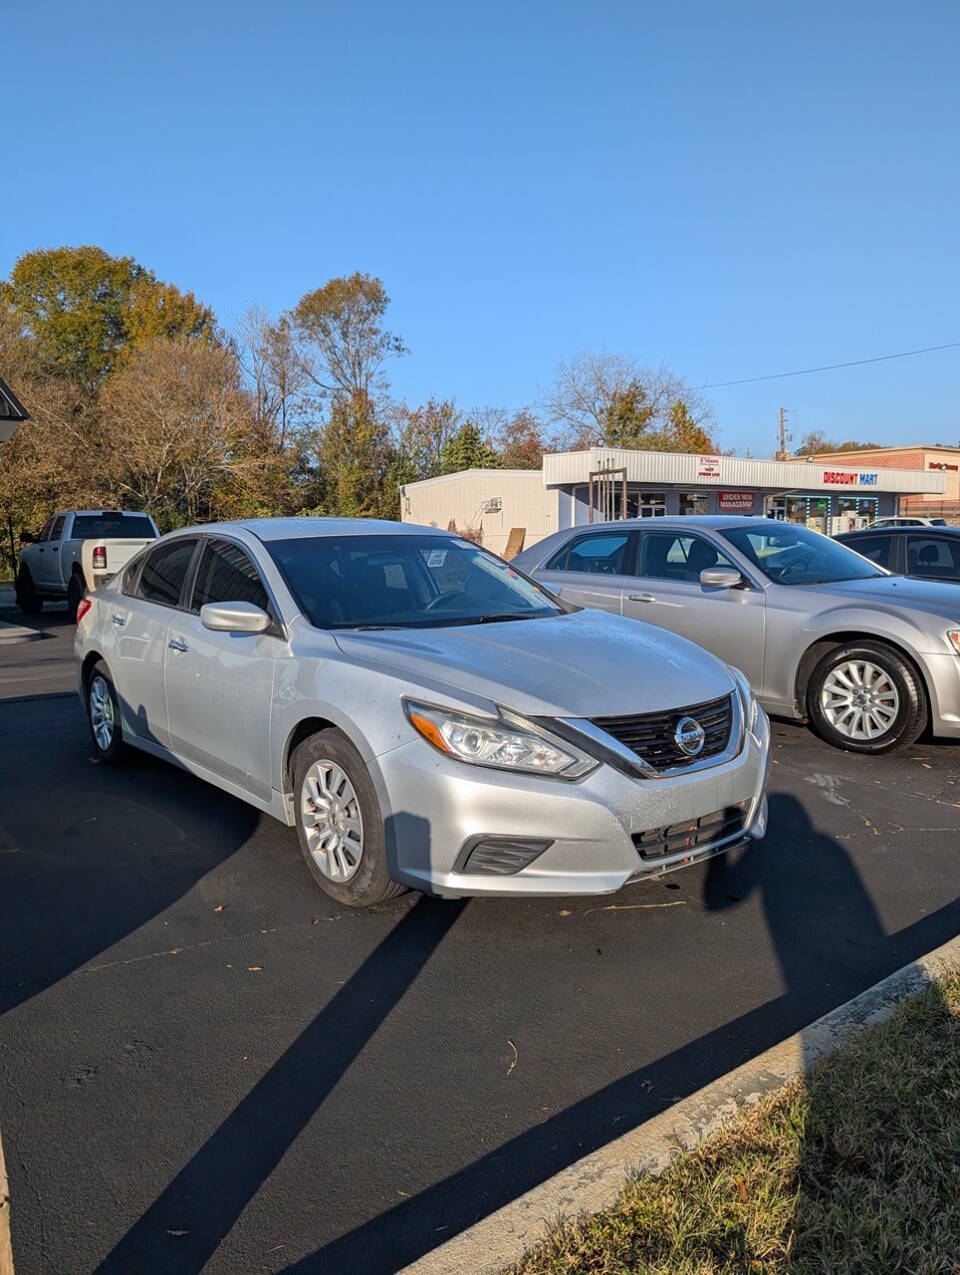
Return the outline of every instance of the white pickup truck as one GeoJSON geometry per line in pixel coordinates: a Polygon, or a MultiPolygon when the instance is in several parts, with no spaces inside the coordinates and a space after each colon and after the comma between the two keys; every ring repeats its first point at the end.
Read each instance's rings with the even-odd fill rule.
{"type": "Polygon", "coordinates": [[[122,569],[133,556],[159,534],[151,517],[144,513],[102,510],[71,510],[56,514],[48,520],[38,535],[22,534],[16,588],[16,602],[23,614],[38,614],[46,600],[67,601],[69,613],[73,618],[85,590],[94,590],[122,569]]]}

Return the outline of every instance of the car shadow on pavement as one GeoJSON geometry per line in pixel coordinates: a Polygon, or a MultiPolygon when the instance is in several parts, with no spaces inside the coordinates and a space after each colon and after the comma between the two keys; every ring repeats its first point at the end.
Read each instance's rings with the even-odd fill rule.
{"type": "Polygon", "coordinates": [[[738,855],[711,861],[704,884],[704,904],[709,911],[733,909],[755,891],[760,891],[771,939],[787,985],[782,995],[616,1081],[531,1128],[443,1180],[289,1266],[280,1275],[319,1275],[326,1272],[364,1271],[364,1275],[392,1275],[436,1246],[438,1224],[446,1237],[453,1236],[591,1152],[810,1023],[846,999],[954,935],[960,927],[960,900],[888,936],[843,844],[813,827],[799,802],[790,795],[771,796],[771,827],[776,830],[776,842],[754,843],[738,855]],[[823,906],[815,917],[802,907],[812,874],[823,882],[823,906]],[[810,927],[819,928],[822,944],[810,960],[810,927]]]}
{"type": "Polygon", "coordinates": [[[176,768],[142,754],[127,767],[110,768],[95,760],[75,694],[30,696],[28,727],[24,727],[24,707],[15,700],[0,702],[0,741],[5,759],[0,777],[0,1016],[62,979],[163,912],[247,842],[261,817],[256,810],[191,778],[176,768]]]}
{"type": "Polygon", "coordinates": [[[198,1275],[247,1205],[388,1015],[392,1012],[463,911],[466,902],[444,902],[421,896],[178,1174],[101,1263],[94,1275],[198,1275]]]}

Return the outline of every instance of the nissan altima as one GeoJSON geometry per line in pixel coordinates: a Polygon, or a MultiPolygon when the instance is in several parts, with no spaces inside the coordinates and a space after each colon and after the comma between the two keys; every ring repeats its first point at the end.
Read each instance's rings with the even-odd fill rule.
{"type": "Polygon", "coordinates": [[[371,905],[411,887],[445,896],[601,893],[723,852],[765,833],[769,725],[743,675],[690,642],[656,628],[566,603],[498,558],[455,534],[387,522],[303,518],[256,520],[181,530],[158,539],[79,606],[76,646],[81,694],[98,758],[117,764],[135,747],[171,761],[295,828],[307,867],[319,886],[344,904],[371,905]]]}

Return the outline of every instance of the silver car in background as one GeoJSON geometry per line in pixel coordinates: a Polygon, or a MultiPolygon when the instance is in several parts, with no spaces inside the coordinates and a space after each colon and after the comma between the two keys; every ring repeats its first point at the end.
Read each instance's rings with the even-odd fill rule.
{"type": "Polygon", "coordinates": [[[558,601],[495,556],[452,534],[395,523],[303,518],[214,525],[174,532],[153,543],[116,579],[80,604],[76,641],[80,688],[97,754],[105,762],[120,761],[129,745],[166,758],[295,828],[312,877],[333,897],[353,906],[377,903],[408,886],[443,895],[600,893],[719,854],[765,832],[769,725],[743,676],[681,637],[558,601]]]}
{"type": "Polygon", "coordinates": [[[810,720],[822,737],[834,746],[877,754],[914,741],[929,725],[934,735],[960,739],[960,592],[955,587],[897,577],[839,543],[803,526],[761,518],[688,516],[596,524],[555,533],[519,555],[513,562],[565,599],[647,622],[688,638],[744,672],[763,705],[772,714],[810,720]]]}

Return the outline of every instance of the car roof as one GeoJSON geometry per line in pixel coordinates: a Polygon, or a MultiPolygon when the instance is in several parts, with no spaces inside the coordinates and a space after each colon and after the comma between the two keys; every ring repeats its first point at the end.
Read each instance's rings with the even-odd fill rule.
{"type": "Polygon", "coordinates": [[[633,518],[602,523],[582,524],[565,530],[578,532],[594,530],[604,527],[610,528],[639,527],[652,530],[667,528],[671,529],[691,527],[718,530],[748,526],[760,527],[783,526],[782,521],[764,517],[729,514],[727,515],[682,515],[663,517],[633,518]]]}
{"type": "Polygon", "coordinates": [[[860,528],[839,534],[833,538],[840,538],[860,537],[881,532],[892,534],[917,533],[922,534],[940,534],[944,533],[960,535],[960,526],[911,523],[913,524],[880,526],[875,524],[865,528],[860,528]]]}
{"type": "Polygon", "coordinates": [[[414,534],[456,538],[455,534],[435,527],[377,519],[300,516],[301,517],[254,518],[205,524],[182,529],[186,531],[213,534],[219,531],[226,534],[240,530],[246,530],[265,542],[288,539],[371,534],[409,535],[414,534]]]}

